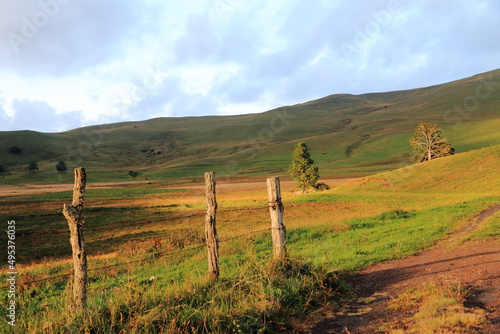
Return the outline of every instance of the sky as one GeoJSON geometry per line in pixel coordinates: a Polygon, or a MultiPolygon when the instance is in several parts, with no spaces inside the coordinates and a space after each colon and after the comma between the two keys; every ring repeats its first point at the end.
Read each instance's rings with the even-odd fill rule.
{"type": "Polygon", "coordinates": [[[241,114],[263,112],[277,107],[301,103],[337,93],[357,94],[418,88],[456,80],[499,68],[500,48],[498,41],[500,2],[496,0],[458,0],[452,1],[410,0],[266,0],[150,0],[134,1],[112,0],[0,0],[0,131],[23,130],[58,132],[89,125],[165,117],[241,114]]]}

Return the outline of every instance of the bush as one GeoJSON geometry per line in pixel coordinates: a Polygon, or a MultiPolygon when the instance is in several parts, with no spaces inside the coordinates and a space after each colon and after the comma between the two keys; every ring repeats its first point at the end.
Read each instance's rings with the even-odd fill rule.
{"type": "Polygon", "coordinates": [[[22,149],[20,147],[16,146],[11,146],[9,149],[9,153],[14,154],[20,154],[22,153],[22,149]]]}
{"type": "Polygon", "coordinates": [[[136,171],[129,171],[128,173],[133,179],[137,179],[136,178],[140,173],[136,171]]]}
{"type": "Polygon", "coordinates": [[[392,211],[382,213],[379,217],[383,220],[388,220],[401,219],[401,218],[405,219],[410,218],[414,216],[414,214],[405,210],[398,208],[397,209],[391,210],[392,211]]]}
{"type": "Polygon", "coordinates": [[[32,161],[28,164],[27,169],[30,173],[34,173],[36,170],[40,170],[39,169],[38,165],[36,161],[32,161]]]}
{"type": "Polygon", "coordinates": [[[8,174],[8,168],[3,165],[0,164],[0,175],[3,177],[8,174]]]}
{"type": "Polygon", "coordinates": [[[63,161],[59,161],[61,162],[58,162],[58,165],[57,163],[55,167],[57,171],[57,172],[62,173],[67,171],[68,169],[66,165],[63,161]]]}
{"type": "Polygon", "coordinates": [[[317,183],[314,187],[317,191],[321,191],[330,190],[330,188],[327,184],[323,183],[317,183]]]}

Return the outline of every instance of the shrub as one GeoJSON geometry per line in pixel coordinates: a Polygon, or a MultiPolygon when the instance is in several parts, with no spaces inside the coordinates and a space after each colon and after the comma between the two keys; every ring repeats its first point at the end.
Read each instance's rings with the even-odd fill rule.
{"type": "Polygon", "coordinates": [[[318,183],[313,187],[318,191],[323,191],[330,190],[330,188],[327,184],[323,183],[318,183]]]}
{"type": "Polygon", "coordinates": [[[57,172],[62,173],[67,171],[68,169],[66,165],[63,161],[59,161],[61,162],[58,162],[58,165],[57,163],[55,167],[57,171],[57,172]]]}
{"type": "Polygon", "coordinates": [[[9,172],[8,168],[3,165],[0,164],[0,176],[1,174],[2,178],[6,176],[5,175],[9,174],[9,172]]]}
{"type": "Polygon", "coordinates": [[[20,147],[16,146],[11,146],[9,149],[9,153],[14,154],[20,154],[22,153],[22,149],[20,147]]]}
{"type": "Polygon", "coordinates": [[[136,171],[129,171],[128,173],[134,180],[140,173],[136,171]]]}
{"type": "Polygon", "coordinates": [[[40,170],[39,169],[38,165],[36,161],[32,161],[28,164],[27,169],[30,173],[34,173],[36,170],[40,170]]]}

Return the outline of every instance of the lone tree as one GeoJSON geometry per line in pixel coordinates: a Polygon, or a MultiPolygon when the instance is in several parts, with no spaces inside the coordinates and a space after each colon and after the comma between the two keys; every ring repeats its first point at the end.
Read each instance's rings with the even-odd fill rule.
{"type": "Polygon", "coordinates": [[[66,172],[68,168],[67,168],[66,164],[62,161],[58,162],[55,167],[56,167],[57,172],[61,173],[66,172]]]}
{"type": "Polygon", "coordinates": [[[9,149],[9,153],[14,154],[20,154],[22,153],[22,149],[20,147],[16,146],[11,146],[9,149]]]}
{"type": "Polygon", "coordinates": [[[129,174],[135,181],[136,178],[139,174],[139,172],[135,171],[129,171],[128,175],[129,174]]]}
{"type": "Polygon", "coordinates": [[[301,142],[296,145],[292,155],[293,160],[291,165],[289,169],[291,175],[296,181],[299,188],[303,191],[305,191],[309,188],[315,186],[319,177],[319,172],[318,168],[314,163],[310,155],[310,150],[305,142],[301,142]]]}
{"type": "Polygon", "coordinates": [[[34,173],[36,170],[40,170],[39,169],[38,165],[36,161],[31,161],[28,165],[27,169],[30,173],[34,173]]]}
{"type": "Polygon", "coordinates": [[[443,134],[436,124],[428,123],[419,123],[414,130],[414,136],[409,140],[412,147],[416,152],[414,159],[418,162],[423,162],[442,157],[452,155],[454,154],[454,149],[446,138],[442,138],[443,134]]]}
{"type": "Polygon", "coordinates": [[[0,174],[2,177],[3,179],[8,173],[8,168],[3,165],[0,164],[0,174]]]}

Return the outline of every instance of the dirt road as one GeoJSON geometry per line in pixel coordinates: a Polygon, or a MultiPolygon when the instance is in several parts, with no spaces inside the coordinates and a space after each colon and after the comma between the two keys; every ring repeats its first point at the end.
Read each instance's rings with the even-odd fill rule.
{"type": "Polygon", "coordinates": [[[473,292],[472,297],[467,301],[466,306],[483,308],[487,313],[490,324],[481,329],[479,333],[492,334],[500,334],[500,240],[492,240],[478,244],[462,244],[456,243],[473,230],[485,219],[500,210],[500,205],[496,205],[472,219],[469,225],[449,239],[439,244],[435,248],[405,259],[374,265],[364,270],[357,275],[345,278],[356,290],[355,296],[350,299],[346,308],[327,317],[313,326],[311,330],[304,332],[312,334],[335,333],[376,333],[375,329],[382,324],[397,322],[406,316],[405,311],[388,310],[388,301],[412,287],[420,286],[425,283],[452,280],[459,281],[473,292]]]}

